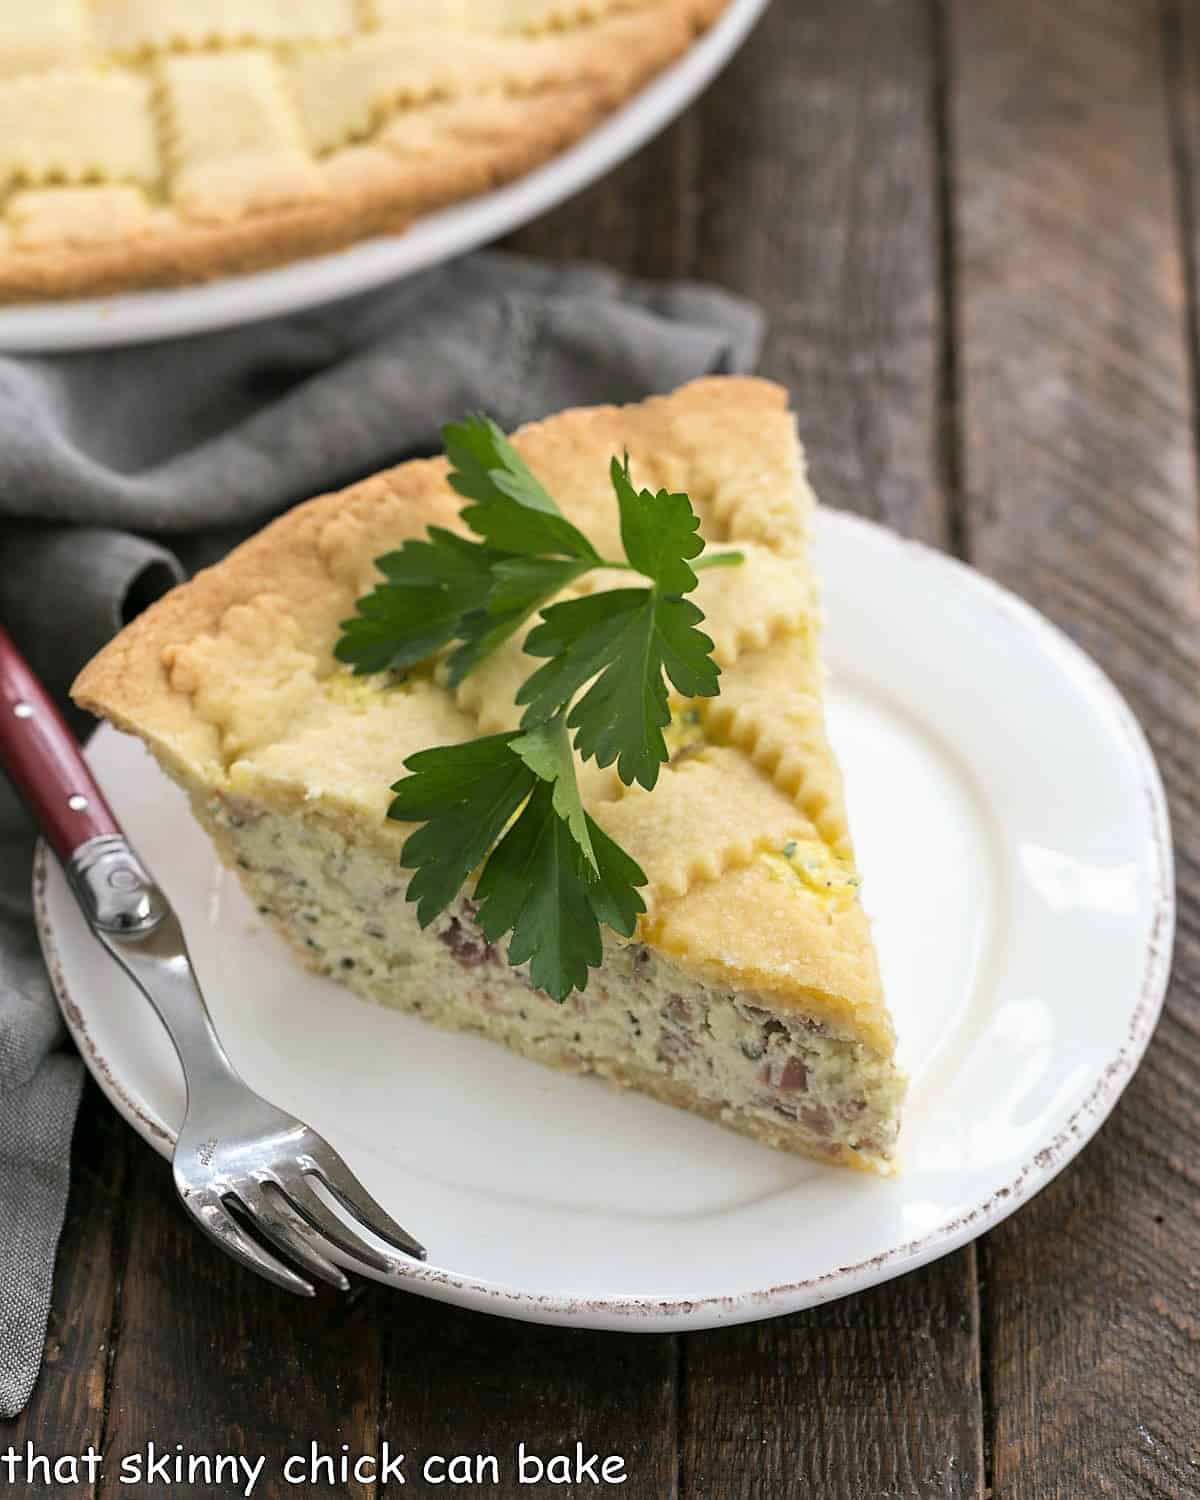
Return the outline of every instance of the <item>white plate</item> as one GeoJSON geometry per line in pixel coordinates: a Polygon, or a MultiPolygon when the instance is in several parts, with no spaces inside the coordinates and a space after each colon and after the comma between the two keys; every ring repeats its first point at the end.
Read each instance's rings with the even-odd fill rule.
{"type": "MultiPolygon", "coordinates": [[[[255,1087],[329,1136],[387,1208],[430,1246],[431,1263],[403,1276],[409,1290],[517,1317],[609,1328],[659,1329],[749,1320],[825,1301],[909,1270],[970,1240],[1041,1189],[1099,1127],[1139,1060],[1162,1004],[1174,927],[1168,820],[1158,774],[1140,729],[1111,684],[1079,650],[1030,608],[963,566],[852,517],[826,512],[819,519],[817,557],[827,595],[831,730],[847,776],[851,817],[903,1060],[913,1075],[902,1176],[887,1182],[794,1159],[648,1099],[543,1068],[482,1040],[446,1034],[419,1020],[372,1006],[297,967],[219,866],[180,796],[134,741],[103,728],[88,754],[122,821],[179,910],[219,1029],[236,1063],[255,1087]]],[[[165,1154],[183,1110],[182,1074],[157,1019],[90,938],[56,863],[42,856],[37,883],[42,938],[69,1025],[102,1089],[137,1130],[165,1154]]]]}
{"type": "Polygon", "coordinates": [[[346,249],[277,268],[180,289],[143,291],[111,296],[20,305],[0,309],[0,352],[53,351],[122,345],[215,330],[313,306],[364,291],[454,257],[504,235],[568,198],[629,156],[677,116],[731,58],[765,8],[768,0],[732,0],[719,19],[681,58],[575,145],[512,183],[421,218],[402,234],[376,237],[346,249]]]}

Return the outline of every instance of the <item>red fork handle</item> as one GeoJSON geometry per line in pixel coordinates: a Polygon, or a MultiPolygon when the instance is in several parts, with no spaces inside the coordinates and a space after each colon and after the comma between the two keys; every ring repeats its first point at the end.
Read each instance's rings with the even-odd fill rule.
{"type": "Polygon", "coordinates": [[[99,835],[120,834],[121,828],[84,761],[79,746],[57,708],[5,630],[0,625],[0,763],[31,810],[45,838],[64,865],[81,844],[99,835]]]}

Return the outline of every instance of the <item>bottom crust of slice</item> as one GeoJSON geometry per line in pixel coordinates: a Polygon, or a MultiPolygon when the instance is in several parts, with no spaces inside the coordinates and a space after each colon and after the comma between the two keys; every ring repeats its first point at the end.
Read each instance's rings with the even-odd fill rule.
{"type": "Polygon", "coordinates": [[[219,795],[197,800],[196,811],[261,913],[283,934],[309,969],[336,978],[362,997],[421,1016],[445,1028],[483,1035],[537,1061],[581,1074],[593,1074],[708,1118],[769,1145],[831,1164],[890,1174],[905,1082],[890,1057],[762,994],[738,992],[707,982],[643,943],[606,938],[604,964],[591,975],[587,990],[559,1004],[531,986],[521,969],[513,969],[473,924],[473,904],[464,898],[425,930],[419,929],[396,852],[352,843],[321,816],[273,811],[243,799],[219,795]]]}

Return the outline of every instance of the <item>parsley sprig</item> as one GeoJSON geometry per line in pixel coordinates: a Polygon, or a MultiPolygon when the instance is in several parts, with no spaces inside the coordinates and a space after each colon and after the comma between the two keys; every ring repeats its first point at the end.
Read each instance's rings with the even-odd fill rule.
{"type": "Polygon", "coordinates": [[[414,872],[407,891],[423,927],[445,910],[477,869],[475,921],[490,943],[509,935],[508,961],[529,966],[530,981],[557,999],[585,988],[589,969],[601,963],[603,924],[628,938],[645,906],[637,889],[647,883],[643,870],[591,819],[580,798],[572,750],[604,767],[615,763],[622,782],[652,789],[668,753],[663,731],[670,719],[668,682],[684,697],[716,696],[719,673],[698,607],[685,596],[697,587],[697,569],[740,562],[736,551],[704,557],[699,521],[686,494],[635,488],[626,461],[611,460],[610,477],[619,510],[623,560],[607,560],[564,515],[494,422],[477,415],[443,430],[452,487],[469,502],[460,515],[478,540],[437,527],[376,560],[383,578],[345,623],[334,654],[357,673],[404,672],[442,651],[452,688],[540,610],[522,648],[539,663],[516,694],[524,710],[520,729],[414,753],[403,763],[410,774],[395,783],[388,817],[422,825],[405,840],[400,862],[414,872]],[[596,568],[642,575],[643,585],[602,590],[549,605],[548,601],[596,568]]]}

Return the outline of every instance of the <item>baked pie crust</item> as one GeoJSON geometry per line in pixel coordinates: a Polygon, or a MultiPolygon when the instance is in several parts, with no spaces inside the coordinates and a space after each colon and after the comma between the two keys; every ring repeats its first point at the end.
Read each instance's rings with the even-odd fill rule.
{"type": "Polygon", "coordinates": [[[0,171],[5,193],[0,229],[0,300],[64,297],[196,280],[271,265],[398,229],[432,207],[472,195],[531,169],[581,135],[682,52],[719,14],[727,0],[37,0],[0,0],[0,171]]]}
{"type": "Polygon", "coordinates": [[[634,406],[571,410],[519,430],[513,441],[542,483],[605,556],[621,556],[618,517],[607,473],[610,456],[629,452],[635,483],[688,491],[710,548],[738,547],[744,563],[702,572],[696,594],[722,670],[720,697],[676,703],[668,740],[674,756],[649,794],[587,761],[579,774],[591,814],[645,869],[647,912],[632,943],[607,933],[604,960],[584,992],[559,1005],[531,987],[477,933],[467,896],[423,933],[405,896],[399,851],[409,829],[385,818],[390,786],[415,750],[516,726],[515,688],[531,669],[519,633],[451,694],[436,671],[356,678],[333,660],[339,624],[378,578],[373,559],[434,524],[461,529],[444,458],[410,462],[296,508],[134,621],[84,670],[73,689],[77,702],[140,737],[184,788],[227,862],[307,963],[378,1001],[497,1038],[539,1060],[608,1077],[705,1114],[771,1143],[837,1163],[890,1171],[904,1085],[857,878],[839,771],[824,729],[819,602],[806,548],[813,503],[784,390],[758,379],[709,378],[634,406]]]}

